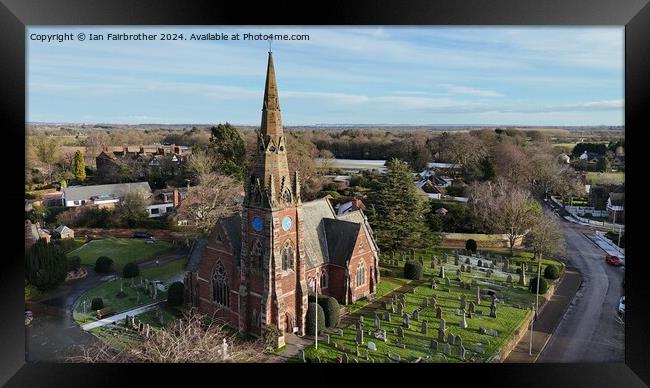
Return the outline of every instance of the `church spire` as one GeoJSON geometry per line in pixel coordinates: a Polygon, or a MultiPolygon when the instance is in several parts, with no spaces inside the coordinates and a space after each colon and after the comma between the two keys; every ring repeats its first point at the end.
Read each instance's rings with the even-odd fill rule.
{"type": "Polygon", "coordinates": [[[281,116],[280,111],[277,85],[274,68],[272,52],[269,51],[264,97],[262,111],[261,133],[265,135],[275,135],[282,136],[281,116]]]}

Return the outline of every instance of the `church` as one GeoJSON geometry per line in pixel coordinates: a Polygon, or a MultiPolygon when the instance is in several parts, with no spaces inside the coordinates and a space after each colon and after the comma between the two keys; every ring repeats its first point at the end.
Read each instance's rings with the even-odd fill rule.
{"type": "Polygon", "coordinates": [[[260,336],[267,325],[275,325],[283,332],[304,335],[309,293],[325,294],[334,297],[342,304],[350,304],[361,298],[374,296],[380,277],[378,262],[379,251],[366,217],[361,208],[338,215],[328,197],[302,203],[298,173],[289,171],[286,142],[282,127],[278,93],[272,55],[269,50],[260,129],[257,133],[257,151],[255,167],[248,173],[245,185],[245,196],[241,213],[219,220],[206,239],[198,240],[192,248],[184,281],[186,301],[201,312],[221,318],[240,331],[260,336]]]}

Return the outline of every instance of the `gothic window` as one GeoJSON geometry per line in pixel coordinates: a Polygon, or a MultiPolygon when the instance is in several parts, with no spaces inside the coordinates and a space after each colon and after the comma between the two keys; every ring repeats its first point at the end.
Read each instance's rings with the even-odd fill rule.
{"type": "Polygon", "coordinates": [[[282,200],[286,203],[291,203],[292,201],[292,196],[291,191],[287,188],[285,188],[282,193],[282,200]]]}
{"type": "Polygon", "coordinates": [[[356,277],[356,285],[357,287],[361,286],[365,284],[365,265],[363,261],[361,261],[358,266],[357,268],[356,277]]]}
{"type": "Polygon", "coordinates": [[[293,269],[293,259],[294,255],[290,240],[287,240],[284,245],[282,252],[282,269],[283,271],[287,271],[291,269],[293,269]]]}
{"type": "Polygon", "coordinates": [[[253,243],[251,247],[250,256],[250,269],[261,269],[263,265],[263,248],[260,240],[256,239],[253,243]]]}
{"type": "Polygon", "coordinates": [[[322,272],[320,279],[320,288],[323,289],[328,287],[328,275],[326,271],[322,272]]]}
{"type": "Polygon", "coordinates": [[[229,289],[228,280],[225,269],[220,259],[217,263],[213,272],[212,283],[213,301],[218,304],[225,307],[229,307],[229,289]]]}

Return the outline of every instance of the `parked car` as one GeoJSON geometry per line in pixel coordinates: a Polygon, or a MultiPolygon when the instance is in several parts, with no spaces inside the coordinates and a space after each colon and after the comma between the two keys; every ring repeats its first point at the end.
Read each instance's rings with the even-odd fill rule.
{"type": "Polygon", "coordinates": [[[625,312],[625,296],[622,296],[619,301],[618,310],[619,315],[624,316],[625,312]]]}
{"type": "Polygon", "coordinates": [[[607,263],[614,266],[618,266],[622,265],[622,262],[620,258],[616,256],[609,254],[607,254],[605,259],[607,263]]]}

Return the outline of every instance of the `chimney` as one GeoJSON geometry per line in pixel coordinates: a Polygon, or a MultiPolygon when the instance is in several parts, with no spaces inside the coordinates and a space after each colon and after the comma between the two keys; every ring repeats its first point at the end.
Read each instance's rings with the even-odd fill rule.
{"type": "Polygon", "coordinates": [[[125,157],[128,152],[128,147],[127,145],[123,145],[123,153],[125,157]]]}
{"type": "Polygon", "coordinates": [[[142,144],[140,146],[140,154],[144,154],[145,152],[144,153],[144,148],[142,144]]]}
{"type": "Polygon", "coordinates": [[[173,204],[174,208],[178,208],[180,204],[180,195],[178,190],[176,189],[174,189],[173,194],[173,204]]]}

